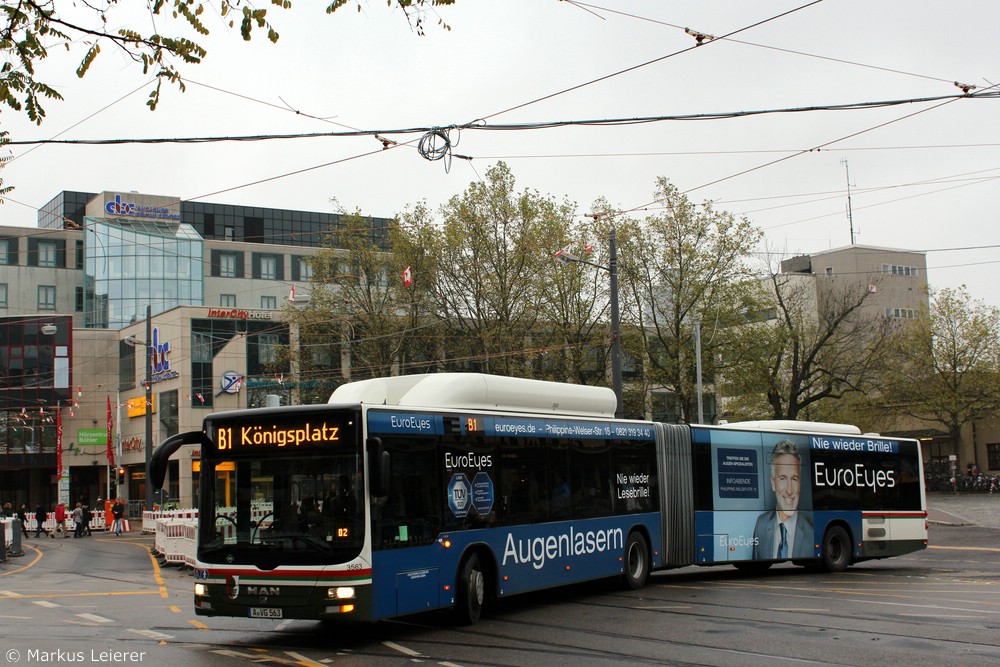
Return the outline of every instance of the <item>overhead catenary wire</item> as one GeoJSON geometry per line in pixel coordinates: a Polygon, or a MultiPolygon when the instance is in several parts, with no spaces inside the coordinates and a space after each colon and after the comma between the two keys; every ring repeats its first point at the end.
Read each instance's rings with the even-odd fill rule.
{"type": "MultiPolygon", "coordinates": [[[[444,158],[450,148],[458,145],[460,130],[475,131],[525,131],[572,127],[614,127],[668,122],[729,120],[757,116],[819,112],[858,111],[914,104],[956,101],[962,99],[1000,99],[1000,90],[987,90],[979,93],[956,94],[832,104],[819,104],[807,106],[683,114],[669,114],[618,118],[559,120],[510,123],[480,123],[459,127],[425,126],[398,128],[355,129],[340,131],[276,134],[233,135],[225,136],[76,139],[23,139],[10,141],[7,145],[96,145],[107,146],[141,144],[190,144],[332,138],[347,138],[367,136],[421,134],[416,141],[420,155],[431,162],[444,158]]],[[[389,145],[357,156],[376,154],[393,146],[389,145]]],[[[822,146],[795,150],[807,152],[822,150],[822,146]]],[[[730,155],[733,151],[709,152],[700,154],[724,153],[730,155]]],[[[773,151],[735,151],[740,152],[779,152],[773,151]]]]}

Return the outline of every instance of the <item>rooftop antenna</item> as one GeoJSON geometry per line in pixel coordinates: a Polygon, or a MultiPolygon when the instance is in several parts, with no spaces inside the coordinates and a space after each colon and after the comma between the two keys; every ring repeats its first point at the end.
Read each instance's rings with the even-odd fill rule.
{"type": "Polygon", "coordinates": [[[842,158],[841,163],[845,166],[845,170],[847,182],[847,216],[850,227],[850,244],[854,246],[856,241],[853,220],[851,201],[851,184],[849,174],[848,160],[842,158]]]}

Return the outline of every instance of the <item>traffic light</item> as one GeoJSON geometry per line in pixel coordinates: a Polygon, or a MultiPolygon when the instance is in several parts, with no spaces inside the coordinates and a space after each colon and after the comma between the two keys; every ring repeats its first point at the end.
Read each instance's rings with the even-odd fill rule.
{"type": "Polygon", "coordinates": [[[126,469],[123,465],[117,468],[117,485],[123,485],[125,482],[126,469]]]}

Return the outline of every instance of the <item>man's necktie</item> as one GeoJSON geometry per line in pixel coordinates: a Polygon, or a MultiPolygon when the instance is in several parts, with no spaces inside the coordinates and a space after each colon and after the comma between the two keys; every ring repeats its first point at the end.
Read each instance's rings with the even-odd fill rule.
{"type": "Polygon", "coordinates": [[[781,536],[780,542],[778,548],[777,558],[787,558],[788,556],[787,529],[784,523],[779,523],[779,525],[781,536]]]}

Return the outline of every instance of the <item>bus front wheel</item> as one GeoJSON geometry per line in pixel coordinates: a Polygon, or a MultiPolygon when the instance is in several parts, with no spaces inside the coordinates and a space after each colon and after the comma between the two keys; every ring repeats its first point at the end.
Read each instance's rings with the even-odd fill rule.
{"type": "Polygon", "coordinates": [[[481,617],[486,595],[486,579],[478,555],[474,553],[467,557],[460,569],[457,585],[456,606],[455,610],[459,622],[466,625],[471,625],[477,623],[481,617]]]}
{"type": "Polygon", "coordinates": [[[842,572],[847,569],[851,562],[852,545],[847,531],[839,526],[831,526],[824,535],[822,546],[822,565],[829,572],[842,572]]]}
{"type": "Polygon", "coordinates": [[[624,553],[624,571],[623,575],[626,585],[633,590],[640,589],[645,585],[650,571],[649,550],[645,537],[640,533],[635,531],[629,534],[624,553]]]}

